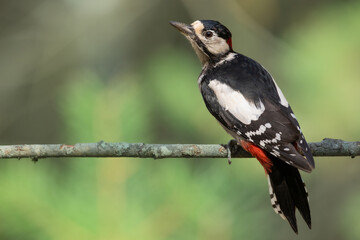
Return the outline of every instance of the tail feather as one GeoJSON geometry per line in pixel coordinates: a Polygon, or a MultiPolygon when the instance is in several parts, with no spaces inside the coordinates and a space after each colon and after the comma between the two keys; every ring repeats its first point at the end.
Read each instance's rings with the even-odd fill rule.
{"type": "Polygon", "coordinates": [[[297,169],[274,157],[271,158],[273,165],[270,172],[268,173],[269,189],[271,202],[276,213],[288,221],[295,233],[297,233],[297,223],[295,213],[296,208],[298,209],[306,223],[311,229],[311,218],[307,192],[305,186],[297,169]]]}
{"type": "Polygon", "coordinates": [[[311,229],[311,218],[309,204],[308,196],[305,185],[301,178],[299,171],[295,168],[295,174],[293,174],[297,177],[288,178],[288,182],[290,193],[293,197],[295,204],[296,207],[299,211],[305,221],[310,229],[311,229]]]}

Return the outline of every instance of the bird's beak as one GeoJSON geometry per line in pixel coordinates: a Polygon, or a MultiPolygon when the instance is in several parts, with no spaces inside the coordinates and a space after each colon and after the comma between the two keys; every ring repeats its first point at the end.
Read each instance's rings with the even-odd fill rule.
{"type": "Polygon", "coordinates": [[[183,34],[186,36],[191,37],[195,36],[194,35],[193,28],[192,26],[187,24],[174,21],[170,21],[170,24],[176,28],[183,34]]]}

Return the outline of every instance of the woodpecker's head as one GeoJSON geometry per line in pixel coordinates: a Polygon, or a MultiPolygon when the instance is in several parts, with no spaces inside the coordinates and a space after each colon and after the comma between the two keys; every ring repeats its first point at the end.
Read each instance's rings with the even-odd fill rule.
{"type": "Polygon", "coordinates": [[[220,23],[216,21],[210,20],[198,20],[189,25],[179,22],[171,21],[170,24],[179,30],[190,42],[201,62],[204,65],[208,63],[216,63],[229,53],[233,51],[232,49],[231,32],[224,26],[220,23]]]}

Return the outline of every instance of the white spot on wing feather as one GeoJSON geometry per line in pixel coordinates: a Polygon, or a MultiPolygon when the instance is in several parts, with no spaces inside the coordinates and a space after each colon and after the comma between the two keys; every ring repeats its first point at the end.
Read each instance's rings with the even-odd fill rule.
{"type": "Polygon", "coordinates": [[[233,89],[226,84],[222,83],[215,79],[210,81],[208,85],[214,92],[218,100],[220,105],[227,110],[232,114],[240,121],[245,124],[249,124],[253,121],[256,121],[264,111],[265,107],[260,100],[260,108],[257,108],[254,103],[247,100],[240,92],[233,89]]]}
{"type": "MultiPolygon", "coordinates": [[[[260,140],[259,144],[261,145],[259,146],[265,147],[266,144],[276,143],[281,140],[281,133],[276,133],[274,138],[272,139],[268,139],[260,140]]],[[[275,156],[276,155],[280,155],[278,151],[272,150],[275,152],[269,152],[271,153],[275,156]]]]}
{"type": "Polygon", "coordinates": [[[274,149],[272,149],[272,153],[275,153],[272,155],[279,156],[280,156],[280,152],[274,149]]]}
{"type": "Polygon", "coordinates": [[[263,134],[266,130],[267,128],[271,128],[271,124],[269,123],[267,123],[263,125],[260,125],[259,129],[255,131],[249,131],[244,134],[247,136],[250,140],[252,136],[259,135],[263,134]]]}
{"type": "Polygon", "coordinates": [[[299,126],[297,126],[297,129],[301,134],[302,132],[299,126]]]}
{"type": "Polygon", "coordinates": [[[270,123],[266,123],[265,126],[267,128],[271,128],[272,127],[270,123]]]}

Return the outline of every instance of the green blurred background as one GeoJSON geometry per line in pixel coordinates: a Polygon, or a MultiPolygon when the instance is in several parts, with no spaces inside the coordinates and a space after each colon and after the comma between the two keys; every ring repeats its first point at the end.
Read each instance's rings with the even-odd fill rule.
{"type": "MultiPolygon", "coordinates": [[[[189,44],[168,22],[174,20],[190,23],[197,19],[218,19],[232,31],[234,49],[261,62],[276,78],[297,116],[308,141],[320,141],[325,137],[338,138],[350,141],[360,140],[360,1],[333,1],[237,0],[212,1],[118,0],[90,1],[86,0],[26,1],[1,0],[0,5],[0,110],[0,144],[96,142],[100,141],[162,143],[226,143],[230,138],[207,111],[197,87],[197,80],[201,67],[189,44]]],[[[253,159],[235,159],[230,167],[224,159],[59,159],[40,160],[36,165],[29,160],[0,160],[0,239],[122,239],[127,240],[150,239],[294,239],[295,235],[288,224],[273,212],[269,200],[267,184],[262,167],[253,159]]],[[[295,239],[360,239],[360,159],[335,158],[316,158],[317,167],[312,174],[303,174],[309,190],[314,229],[309,231],[298,215],[300,235],[295,239]]]]}

